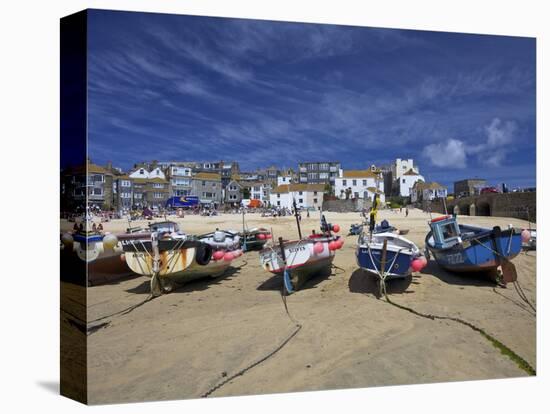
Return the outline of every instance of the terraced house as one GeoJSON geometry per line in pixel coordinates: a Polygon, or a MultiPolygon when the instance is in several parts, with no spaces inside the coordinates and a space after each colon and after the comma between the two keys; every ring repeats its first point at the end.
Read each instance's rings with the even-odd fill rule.
{"type": "Polygon", "coordinates": [[[144,207],[155,208],[163,208],[171,194],[170,184],[161,168],[156,167],[149,171],[143,167],[140,167],[128,175],[132,185],[132,206],[140,208],[144,207]]]}
{"type": "Polygon", "coordinates": [[[192,178],[192,195],[198,196],[201,204],[204,205],[208,205],[217,208],[222,201],[222,186],[221,173],[198,172],[192,178]]]}
{"type": "Polygon", "coordinates": [[[271,191],[270,198],[270,202],[271,206],[276,207],[292,209],[294,199],[298,208],[312,208],[317,209],[322,206],[324,193],[325,184],[289,184],[287,185],[281,185],[271,191]]]}
{"type": "Polygon", "coordinates": [[[87,163],[73,168],[69,168],[62,174],[61,193],[61,205],[63,209],[71,210],[77,206],[84,206],[88,199],[88,205],[107,210],[113,208],[113,174],[109,167],[106,168],[92,163],[89,159],[87,163]]]}
{"type": "Polygon", "coordinates": [[[375,194],[378,194],[382,202],[385,201],[383,173],[373,165],[370,169],[362,170],[340,170],[339,175],[335,180],[335,195],[342,199],[368,199],[372,200],[375,194]]]}

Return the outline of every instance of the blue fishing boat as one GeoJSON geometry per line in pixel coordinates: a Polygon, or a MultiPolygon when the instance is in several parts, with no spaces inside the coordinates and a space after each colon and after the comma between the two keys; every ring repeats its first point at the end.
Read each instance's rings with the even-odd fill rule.
{"type": "Polygon", "coordinates": [[[413,261],[421,256],[421,252],[413,242],[400,235],[390,232],[363,234],[358,238],[358,246],[356,252],[356,258],[358,266],[368,272],[387,280],[399,278],[404,278],[410,275],[413,269],[412,266],[413,261]]]}
{"type": "Polygon", "coordinates": [[[499,272],[504,282],[512,282],[516,280],[517,276],[514,265],[509,261],[520,253],[522,245],[521,231],[512,227],[504,230],[497,226],[491,229],[459,224],[454,216],[445,215],[434,219],[429,222],[431,230],[427,235],[425,240],[427,255],[431,254],[439,265],[447,270],[461,273],[466,272],[495,271],[499,272]]]}

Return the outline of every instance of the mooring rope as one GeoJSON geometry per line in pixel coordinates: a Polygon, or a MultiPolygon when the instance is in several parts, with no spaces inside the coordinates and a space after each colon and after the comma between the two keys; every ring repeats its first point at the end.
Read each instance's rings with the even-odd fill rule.
{"type": "Polygon", "coordinates": [[[274,355],[278,352],[295,337],[302,328],[302,325],[297,321],[294,318],[289,311],[286,299],[284,283],[281,289],[281,298],[284,306],[285,312],[289,319],[295,324],[295,328],[278,346],[258,360],[254,361],[254,362],[218,383],[202,394],[200,398],[206,398],[214,392],[226,384],[238,377],[244,375],[248,371],[264,362],[274,355]]]}
{"type": "Polygon", "coordinates": [[[536,314],[536,309],[534,305],[532,305],[530,301],[529,301],[522,288],[518,281],[517,280],[513,282],[513,284],[519,297],[532,309],[535,314],[536,314]]]}
{"type": "Polygon", "coordinates": [[[492,288],[493,292],[498,295],[508,300],[514,304],[519,308],[523,310],[533,317],[536,317],[536,313],[532,312],[529,308],[522,303],[512,298],[497,291],[496,288],[492,288]]]}
{"type": "MultiPolygon", "coordinates": [[[[264,362],[274,355],[278,352],[295,337],[302,328],[302,325],[293,317],[289,311],[285,293],[284,276],[280,292],[282,302],[287,316],[291,322],[295,325],[295,329],[274,349],[259,359],[213,386],[201,395],[201,398],[206,398],[214,392],[226,384],[238,377],[243,375],[250,370],[264,362]]],[[[270,249],[279,259],[280,255],[270,245],[270,249]]],[[[283,269],[283,273],[287,271],[287,263],[283,269]]],[[[299,245],[301,241],[297,244],[299,245]]]]}
{"type": "Polygon", "coordinates": [[[477,332],[486,339],[496,348],[509,358],[521,369],[530,375],[536,375],[536,370],[524,359],[500,341],[481,328],[478,327],[472,323],[456,317],[436,315],[434,314],[429,314],[420,312],[412,308],[393,302],[384,291],[386,302],[398,308],[409,312],[420,317],[432,320],[449,320],[466,326],[477,332]]]}

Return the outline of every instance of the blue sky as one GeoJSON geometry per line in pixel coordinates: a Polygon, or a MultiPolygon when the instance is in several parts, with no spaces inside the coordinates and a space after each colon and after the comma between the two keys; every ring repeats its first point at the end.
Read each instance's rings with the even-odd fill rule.
{"type": "Polygon", "coordinates": [[[109,160],[126,170],[136,162],[148,160],[238,160],[243,171],[274,165],[295,168],[300,161],[339,160],[346,170],[388,163],[395,158],[414,158],[426,179],[449,185],[458,178],[484,177],[494,184],[505,182],[512,186],[535,186],[536,174],[536,39],[527,38],[263,21],[91,10],[89,14],[88,99],[89,155],[95,163],[104,164],[109,160]]]}

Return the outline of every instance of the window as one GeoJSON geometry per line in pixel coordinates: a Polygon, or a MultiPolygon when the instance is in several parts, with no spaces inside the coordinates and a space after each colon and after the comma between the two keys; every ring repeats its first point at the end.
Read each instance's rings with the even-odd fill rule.
{"type": "Polygon", "coordinates": [[[316,191],[313,192],[314,196],[317,196],[318,192],[316,191]]]}
{"type": "Polygon", "coordinates": [[[299,200],[299,203],[303,203],[303,199],[301,197],[299,200]]]}
{"type": "Polygon", "coordinates": [[[134,195],[134,199],[141,199],[143,198],[143,194],[139,193],[135,193],[134,195]]]}
{"type": "Polygon", "coordinates": [[[93,193],[93,195],[97,195],[99,196],[103,194],[103,190],[100,188],[95,188],[94,187],[92,195],[93,193]]]}
{"type": "Polygon", "coordinates": [[[163,193],[157,192],[156,191],[153,195],[154,198],[158,199],[163,198],[163,193]]]}
{"type": "Polygon", "coordinates": [[[121,193],[121,198],[131,198],[131,193],[126,192],[122,192],[124,193],[121,193]]]}
{"type": "Polygon", "coordinates": [[[314,204],[317,204],[318,203],[318,199],[316,198],[314,198],[313,201],[314,204]]]}
{"type": "Polygon", "coordinates": [[[277,194],[277,198],[280,198],[280,194],[277,194]]]}
{"type": "Polygon", "coordinates": [[[347,185],[347,180],[343,179],[345,180],[342,180],[342,185],[345,186],[347,185]]]}
{"type": "Polygon", "coordinates": [[[402,180],[403,185],[404,184],[406,180],[405,179],[404,177],[402,180]]]}
{"type": "Polygon", "coordinates": [[[145,173],[144,169],[140,169],[139,173],[140,175],[144,175],[145,173]]]}
{"type": "Polygon", "coordinates": [[[355,180],[352,180],[352,185],[355,186],[357,185],[357,180],[353,179],[355,180]]]}
{"type": "Polygon", "coordinates": [[[164,185],[161,183],[154,183],[153,186],[153,188],[164,188],[164,185]]]}
{"type": "Polygon", "coordinates": [[[362,180],[362,185],[365,186],[367,185],[367,180],[362,180]]]}
{"type": "Polygon", "coordinates": [[[299,191],[299,195],[303,195],[303,191],[299,191]]]}
{"type": "Polygon", "coordinates": [[[279,201],[277,201],[277,206],[280,206],[281,204],[281,202],[279,201]]]}
{"type": "Polygon", "coordinates": [[[202,181],[202,186],[205,186],[206,184],[206,182],[204,181],[202,181]]]}
{"type": "Polygon", "coordinates": [[[359,198],[359,193],[358,192],[354,192],[354,198],[359,198]]]}
{"type": "Polygon", "coordinates": [[[442,227],[442,233],[443,237],[445,240],[450,238],[458,236],[454,225],[452,224],[454,223],[450,223],[442,227]]]}
{"type": "Polygon", "coordinates": [[[122,188],[123,187],[131,187],[131,182],[128,180],[121,180],[120,184],[122,188]]]}

